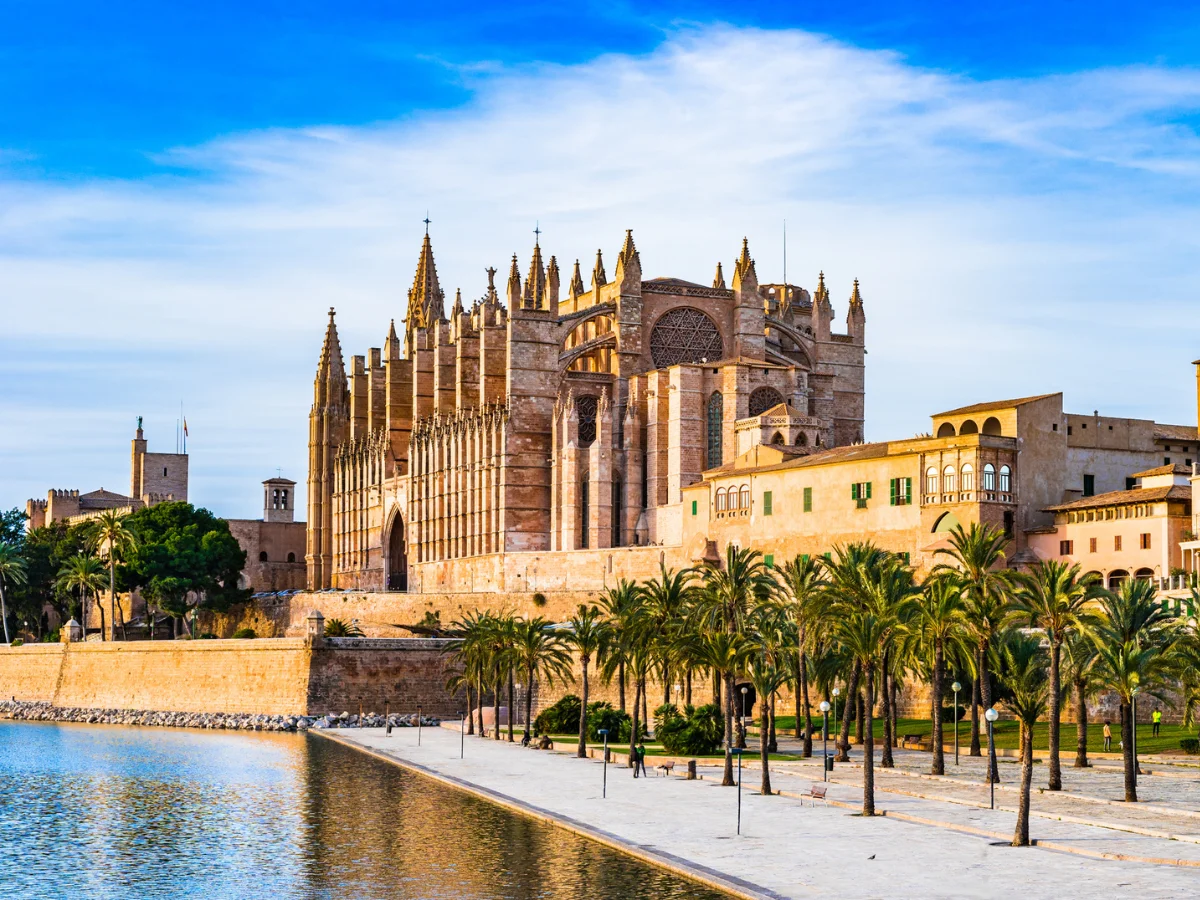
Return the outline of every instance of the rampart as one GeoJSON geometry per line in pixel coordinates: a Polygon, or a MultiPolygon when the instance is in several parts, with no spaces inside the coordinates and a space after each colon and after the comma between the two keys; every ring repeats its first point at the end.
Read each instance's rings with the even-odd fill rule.
{"type": "Polygon", "coordinates": [[[357,713],[360,701],[365,711],[383,712],[385,702],[396,712],[412,712],[419,704],[427,715],[456,716],[464,701],[448,692],[444,686],[453,671],[453,658],[444,652],[445,642],[428,640],[334,640],[314,649],[302,637],[264,640],[226,640],[48,644],[0,648],[0,697],[49,702],[56,706],[107,709],[297,715],[349,711],[357,713]]]}

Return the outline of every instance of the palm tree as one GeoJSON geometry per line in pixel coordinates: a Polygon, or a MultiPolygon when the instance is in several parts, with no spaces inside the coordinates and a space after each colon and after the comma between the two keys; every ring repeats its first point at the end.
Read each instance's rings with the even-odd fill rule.
{"type": "Polygon", "coordinates": [[[698,655],[704,666],[713,672],[718,682],[726,685],[723,698],[725,762],[725,770],[722,785],[727,786],[734,784],[732,774],[732,750],[734,743],[732,720],[732,686],[734,675],[743,668],[752,650],[744,635],[717,631],[715,632],[702,632],[698,655]]]}
{"type": "Polygon", "coordinates": [[[464,615],[450,626],[448,633],[455,641],[451,648],[458,655],[463,667],[463,685],[467,688],[468,724],[468,733],[486,736],[483,721],[484,694],[489,685],[489,630],[491,626],[491,614],[474,611],[464,615]],[[475,728],[475,710],[471,708],[471,691],[473,687],[478,707],[478,733],[475,728]]]}
{"type": "Polygon", "coordinates": [[[761,792],[763,796],[772,796],[769,766],[770,749],[767,722],[767,712],[770,701],[778,690],[788,682],[787,672],[768,660],[768,653],[759,651],[754,656],[749,669],[749,674],[759,700],[760,708],[760,740],[761,792]]]}
{"type": "Polygon", "coordinates": [[[618,709],[624,713],[626,708],[626,674],[628,635],[633,625],[633,619],[640,601],[637,584],[622,578],[615,587],[608,589],[601,599],[600,605],[613,630],[612,638],[602,654],[601,677],[606,686],[615,677],[618,683],[618,709]]]}
{"type": "Polygon", "coordinates": [[[612,626],[594,605],[579,604],[575,615],[568,621],[571,631],[567,639],[579,655],[582,670],[581,691],[581,705],[577,757],[586,759],[587,711],[589,696],[589,666],[591,659],[605,649],[612,636],[612,626]]]}
{"type": "Polygon", "coordinates": [[[26,583],[26,574],[27,568],[26,561],[16,546],[6,542],[0,542],[0,618],[3,622],[4,639],[6,644],[11,643],[8,627],[6,599],[4,588],[5,582],[14,585],[20,585],[26,583]]]}
{"type": "MultiPolygon", "coordinates": [[[[771,569],[765,565],[759,552],[729,544],[723,565],[706,563],[703,572],[703,589],[697,596],[694,614],[699,627],[732,635],[744,635],[752,617],[760,606],[773,600],[778,593],[778,586],[771,569]]],[[[734,670],[725,673],[725,712],[727,740],[723,786],[734,785],[732,764],[733,686],[734,670]]]]}
{"type": "Polygon", "coordinates": [[[325,621],[324,632],[324,637],[364,637],[363,632],[356,622],[347,623],[339,618],[331,618],[325,621]]]}
{"type": "Polygon", "coordinates": [[[1077,718],[1077,742],[1074,768],[1090,768],[1087,754],[1088,726],[1087,701],[1097,693],[1099,681],[1095,646],[1084,631],[1076,631],[1069,634],[1063,645],[1066,680],[1070,683],[1075,698],[1077,718]]]}
{"type": "Polygon", "coordinates": [[[923,645],[929,656],[933,730],[931,775],[943,775],[945,771],[942,714],[943,676],[947,646],[958,642],[965,631],[967,623],[960,587],[953,578],[942,573],[929,579],[925,583],[916,617],[916,625],[923,645]]]}
{"type": "Polygon", "coordinates": [[[111,623],[111,640],[116,641],[116,631],[119,618],[122,640],[126,638],[123,611],[116,595],[115,572],[118,559],[134,548],[137,542],[134,534],[126,525],[127,514],[116,510],[105,510],[92,520],[90,528],[89,545],[93,551],[106,554],[108,559],[110,600],[115,613],[111,623]]]}
{"type": "Polygon", "coordinates": [[[1048,790],[1061,791],[1060,732],[1062,686],[1060,668],[1063,642],[1069,634],[1078,630],[1086,621],[1085,606],[1100,590],[1095,573],[1083,574],[1080,564],[1069,565],[1056,559],[1037,562],[1028,574],[1021,578],[1014,596],[1013,615],[1045,631],[1050,646],[1049,663],[1050,669],[1048,740],[1049,747],[1048,790]]]}
{"type": "Polygon", "coordinates": [[[88,600],[90,596],[99,594],[104,585],[104,566],[96,557],[82,553],[67,559],[57,574],[56,584],[59,589],[67,593],[78,592],[80,599],[83,635],[86,642],[88,615],[88,600]]]}
{"type": "Polygon", "coordinates": [[[797,708],[795,736],[802,738],[802,756],[809,759],[812,755],[812,722],[809,692],[807,656],[809,650],[810,632],[820,620],[825,588],[823,557],[799,555],[784,565],[782,572],[785,607],[795,626],[797,635],[796,690],[797,708]]]}
{"type": "Polygon", "coordinates": [[[686,612],[694,591],[695,572],[691,569],[673,570],[660,563],[660,573],[658,578],[646,581],[638,589],[641,605],[642,627],[647,630],[643,638],[652,641],[655,646],[653,652],[658,661],[658,668],[664,693],[663,702],[670,703],[671,667],[673,652],[674,628],[686,612]]]}
{"type": "Polygon", "coordinates": [[[1000,647],[1001,679],[1007,690],[1007,696],[1000,702],[1020,721],[1021,789],[1018,813],[1012,846],[1029,846],[1029,820],[1031,787],[1033,764],[1033,728],[1046,709],[1048,689],[1045,657],[1038,639],[1014,631],[1007,634],[1000,647]]]}
{"type": "MultiPolygon", "coordinates": [[[[973,522],[968,532],[958,525],[949,534],[950,547],[938,549],[935,553],[948,556],[951,561],[935,567],[935,574],[947,573],[955,575],[963,591],[969,625],[975,640],[975,675],[979,691],[979,699],[972,693],[972,734],[969,755],[980,756],[978,719],[980,707],[987,709],[993,705],[990,677],[988,671],[988,651],[995,637],[1002,628],[1008,608],[1012,577],[1008,571],[997,568],[1004,559],[1008,539],[1000,528],[973,522]]],[[[988,781],[999,781],[996,757],[991,753],[988,766],[988,781]]]]}
{"type": "Polygon", "coordinates": [[[544,681],[547,686],[552,686],[556,678],[566,681],[572,680],[569,646],[563,635],[552,628],[550,622],[541,616],[528,620],[519,620],[515,622],[512,656],[514,667],[522,673],[526,683],[525,704],[525,719],[523,737],[527,744],[530,735],[533,687],[538,680],[544,681]]]}

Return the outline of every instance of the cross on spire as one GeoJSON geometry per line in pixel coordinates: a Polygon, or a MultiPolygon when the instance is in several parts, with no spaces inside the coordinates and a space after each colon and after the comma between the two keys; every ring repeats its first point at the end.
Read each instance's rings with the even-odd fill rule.
{"type": "Polygon", "coordinates": [[[540,246],[540,235],[542,232],[540,229],[540,223],[535,222],[535,227],[534,231],[535,235],[535,246],[540,246]]]}
{"type": "Polygon", "coordinates": [[[423,221],[425,225],[426,229],[426,236],[429,232],[429,226],[431,223],[431,219],[429,219],[428,210],[426,216],[423,221]]]}

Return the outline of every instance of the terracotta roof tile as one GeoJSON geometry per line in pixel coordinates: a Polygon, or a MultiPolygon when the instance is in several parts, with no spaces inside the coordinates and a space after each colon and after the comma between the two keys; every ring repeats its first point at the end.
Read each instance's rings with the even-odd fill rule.
{"type": "Polygon", "coordinates": [[[1193,441],[1199,438],[1197,426],[1174,425],[1154,423],[1154,439],[1159,440],[1170,440],[1193,441]]]}
{"type": "Polygon", "coordinates": [[[1012,408],[1026,404],[1060,395],[1058,392],[1021,398],[988,402],[970,405],[934,414],[934,417],[940,417],[1012,408]]]}
{"type": "Polygon", "coordinates": [[[1176,463],[1161,466],[1133,474],[1133,478],[1138,478],[1150,476],[1157,476],[1170,474],[1185,475],[1190,476],[1192,473],[1191,467],[1176,463]]]}
{"type": "Polygon", "coordinates": [[[1088,497],[1062,504],[1046,507],[1045,511],[1064,511],[1149,502],[1160,502],[1166,500],[1191,500],[1191,486],[1173,485],[1162,487],[1111,492],[1088,497]]]}

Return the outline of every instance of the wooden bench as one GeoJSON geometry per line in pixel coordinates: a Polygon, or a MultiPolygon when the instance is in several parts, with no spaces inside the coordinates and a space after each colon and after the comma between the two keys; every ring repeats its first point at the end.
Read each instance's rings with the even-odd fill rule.
{"type": "Polygon", "coordinates": [[[919,750],[931,749],[932,745],[932,740],[930,736],[914,734],[905,734],[902,739],[901,744],[902,749],[907,749],[913,747],[919,750]]]}
{"type": "Polygon", "coordinates": [[[817,800],[821,801],[828,805],[827,796],[827,785],[823,783],[815,783],[811,785],[807,798],[811,800],[814,807],[817,800]]]}
{"type": "Polygon", "coordinates": [[[673,769],[675,764],[673,760],[669,762],[665,762],[656,766],[656,770],[661,770],[664,777],[668,777],[673,774],[673,769]]]}

